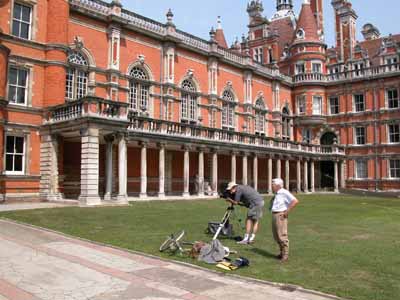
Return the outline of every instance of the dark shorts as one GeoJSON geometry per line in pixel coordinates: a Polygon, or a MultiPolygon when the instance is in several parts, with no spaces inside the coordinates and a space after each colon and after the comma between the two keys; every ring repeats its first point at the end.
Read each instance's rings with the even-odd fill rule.
{"type": "Polygon", "coordinates": [[[247,218],[257,221],[261,219],[263,215],[264,211],[264,205],[259,205],[261,206],[257,206],[251,207],[248,209],[247,218]]]}

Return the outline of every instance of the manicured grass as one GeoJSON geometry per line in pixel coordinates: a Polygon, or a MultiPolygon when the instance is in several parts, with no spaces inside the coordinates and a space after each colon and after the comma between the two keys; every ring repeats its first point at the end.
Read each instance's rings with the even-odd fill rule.
{"type": "MultiPolygon", "coordinates": [[[[383,199],[337,195],[303,195],[299,196],[301,202],[289,218],[289,234],[291,250],[289,263],[282,265],[272,256],[278,252],[270,230],[270,215],[266,212],[256,244],[249,246],[237,246],[234,241],[222,240],[223,244],[235,250],[250,260],[251,267],[233,271],[237,274],[277,282],[294,284],[351,299],[364,300],[391,300],[398,299],[400,292],[400,199],[383,199]]],[[[160,254],[158,250],[160,243],[171,233],[184,228],[186,232],[185,241],[201,240],[208,241],[212,238],[204,233],[208,221],[219,221],[225,212],[226,204],[223,200],[207,201],[134,203],[128,207],[86,208],[69,208],[8,212],[0,214],[1,216],[48,228],[76,236],[117,246],[206,266],[189,258],[160,254]]],[[[238,208],[238,214],[244,217],[245,210],[238,208]]]]}

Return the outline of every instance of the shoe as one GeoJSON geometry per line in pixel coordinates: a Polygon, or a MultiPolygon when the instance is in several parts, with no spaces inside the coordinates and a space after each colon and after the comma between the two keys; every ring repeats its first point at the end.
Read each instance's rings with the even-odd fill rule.
{"type": "Polygon", "coordinates": [[[283,259],[282,258],[282,254],[278,254],[280,255],[276,255],[275,258],[279,260],[283,259]]]}
{"type": "Polygon", "coordinates": [[[249,243],[248,239],[244,239],[242,240],[236,243],[238,244],[247,245],[249,243]]]}
{"type": "Polygon", "coordinates": [[[288,262],[288,256],[282,256],[280,260],[280,263],[284,263],[288,262]]]}

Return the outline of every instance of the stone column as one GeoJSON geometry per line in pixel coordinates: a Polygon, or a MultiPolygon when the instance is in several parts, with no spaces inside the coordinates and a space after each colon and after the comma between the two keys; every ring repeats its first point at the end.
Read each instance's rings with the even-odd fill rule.
{"type": "Polygon", "coordinates": [[[141,181],[140,190],[140,198],[147,198],[147,143],[143,142],[141,144],[141,164],[140,183],[141,181]]]}
{"type": "Polygon", "coordinates": [[[315,164],[314,160],[311,160],[310,165],[310,179],[311,183],[310,190],[311,193],[315,193],[315,164]]]}
{"type": "Polygon", "coordinates": [[[334,161],[334,192],[339,192],[339,188],[338,173],[338,162],[336,161],[334,161]]]}
{"type": "Polygon", "coordinates": [[[254,189],[257,190],[258,190],[258,158],[256,154],[255,154],[253,158],[253,179],[254,189]]]}
{"type": "Polygon", "coordinates": [[[158,197],[161,198],[165,198],[165,145],[160,143],[159,146],[159,188],[158,197]]]}
{"type": "Polygon", "coordinates": [[[218,195],[218,155],[216,149],[212,154],[212,186],[213,196],[217,197],[218,195]]]}
{"type": "Polygon", "coordinates": [[[198,164],[198,195],[199,197],[203,197],[204,195],[204,149],[200,148],[199,151],[198,164]]]}
{"type": "Polygon", "coordinates": [[[231,154],[231,182],[236,182],[236,154],[237,153],[233,152],[231,154]]]}
{"type": "Polygon", "coordinates": [[[305,193],[306,193],[310,192],[308,190],[308,162],[306,159],[304,162],[304,172],[303,189],[305,193]]]}
{"type": "Polygon", "coordinates": [[[104,200],[110,201],[112,197],[113,177],[113,143],[114,137],[110,136],[106,136],[105,138],[106,144],[106,155],[105,176],[105,191],[104,200]]]}
{"type": "Polygon", "coordinates": [[[248,164],[247,153],[244,153],[242,159],[242,183],[243,185],[247,185],[248,183],[248,164]]]}
{"type": "Polygon", "coordinates": [[[118,142],[118,183],[119,181],[118,188],[118,192],[117,201],[122,202],[127,202],[127,147],[126,138],[124,135],[120,135],[118,142]]]}
{"type": "Polygon", "coordinates": [[[270,156],[268,159],[268,167],[267,165],[268,171],[268,179],[267,177],[268,183],[268,194],[271,194],[272,192],[272,178],[273,180],[272,176],[273,170],[272,159],[270,156]]]}
{"type": "Polygon", "coordinates": [[[59,191],[58,156],[58,143],[57,136],[53,135],[41,135],[40,156],[40,172],[41,176],[40,181],[40,198],[47,201],[56,201],[61,199],[62,197],[59,191]]]}
{"type": "Polygon", "coordinates": [[[190,196],[189,189],[190,172],[189,171],[190,158],[189,155],[189,149],[188,147],[184,147],[184,161],[183,178],[184,186],[183,197],[188,197],[190,196]]]}
{"type": "Polygon", "coordinates": [[[297,192],[301,192],[301,163],[300,158],[298,158],[297,163],[297,192]]]}
{"type": "Polygon", "coordinates": [[[289,190],[290,184],[290,163],[289,159],[286,159],[285,162],[285,186],[287,190],[289,190]]]}
{"type": "Polygon", "coordinates": [[[99,195],[99,128],[92,128],[88,127],[81,130],[81,192],[79,198],[80,203],[84,205],[97,205],[102,204],[99,195]]]}
{"type": "Polygon", "coordinates": [[[281,160],[279,157],[276,161],[276,178],[281,178],[281,160]]]}
{"type": "Polygon", "coordinates": [[[346,182],[345,165],[345,161],[341,161],[340,166],[340,170],[341,174],[340,179],[340,187],[341,189],[345,189],[346,187],[346,182]]]}

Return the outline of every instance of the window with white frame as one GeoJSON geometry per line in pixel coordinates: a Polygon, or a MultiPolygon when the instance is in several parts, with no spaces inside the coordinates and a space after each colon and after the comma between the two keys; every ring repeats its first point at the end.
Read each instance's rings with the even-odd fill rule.
{"type": "Polygon", "coordinates": [[[389,139],[389,143],[400,143],[400,124],[390,124],[388,125],[389,139]]]}
{"type": "Polygon", "coordinates": [[[28,72],[26,69],[18,68],[13,66],[9,68],[8,85],[8,99],[10,103],[21,105],[26,105],[28,101],[27,102],[28,88],[28,72]]]}
{"type": "Polygon", "coordinates": [[[354,111],[357,112],[361,112],[365,111],[365,99],[364,94],[356,94],[353,96],[354,102],[354,111]]]}
{"type": "Polygon", "coordinates": [[[398,89],[388,89],[386,92],[387,100],[387,104],[389,109],[393,109],[398,108],[400,107],[399,97],[398,94],[398,89]]]}
{"type": "Polygon", "coordinates": [[[313,62],[312,65],[312,72],[315,73],[322,73],[322,64],[319,62],[313,62]]]}
{"type": "Polygon", "coordinates": [[[304,115],[306,112],[306,96],[304,95],[302,95],[297,97],[297,102],[298,114],[300,115],[304,115]]]}
{"type": "Polygon", "coordinates": [[[295,67],[295,70],[296,74],[304,74],[305,72],[305,63],[303,62],[301,63],[297,63],[295,67]]]}
{"type": "Polygon", "coordinates": [[[355,144],[358,145],[362,145],[366,144],[366,128],[361,126],[359,127],[355,127],[355,144]]]}
{"type": "Polygon", "coordinates": [[[355,174],[357,179],[364,179],[368,178],[368,161],[366,160],[358,160],[355,162],[356,168],[356,174],[355,174]]]}
{"type": "Polygon", "coordinates": [[[390,178],[400,178],[400,159],[395,159],[397,160],[390,160],[389,163],[389,172],[390,178]]]}
{"type": "Polygon", "coordinates": [[[320,96],[313,96],[313,115],[321,115],[322,113],[322,97],[320,96]]]}
{"type": "Polygon", "coordinates": [[[282,111],[282,139],[285,140],[290,140],[291,136],[291,122],[290,113],[288,107],[284,107],[282,111]]]}
{"type": "Polygon", "coordinates": [[[32,12],[32,7],[18,3],[14,3],[12,26],[12,35],[25,39],[29,39],[31,38],[31,34],[32,12]]]}
{"type": "Polygon", "coordinates": [[[364,74],[364,70],[365,66],[363,62],[357,62],[359,63],[354,63],[353,68],[354,66],[354,75],[357,76],[362,76],[364,74]]]}
{"type": "Polygon", "coordinates": [[[197,122],[197,96],[193,93],[196,93],[196,88],[194,84],[191,80],[185,80],[182,82],[181,103],[181,118],[183,121],[196,122],[197,122]]]}
{"type": "Polygon", "coordinates": [[[340,70],[339,66],[333,66],[335,67],[331,67],[327,70],[329,70],[329,74],[336,74],[340,72],[340,70]]]}
{"type": "Polygon", "coordinates": [[[82,54],[76,52],[72,52],[68,57],[69,68],[67,69],[66,78],[66,92],[65,96],[67,100],[77,100],[87,95],[88,75],[88,65],[87,61],[82,54]]]}
{"type": "Polygon", "coordinates": [[[265,132],[265,103],[263,98],[259,98],[256,102],[255,107],[255,132],[260,134],[264,134],[265,132]]]}
{"type": "Polygon", "coordinates": [[[6,142],[5,165],[5,169],[7,174],[23,174],[25,165],[24,161],[25,155],[25,138],[21,136],[6,135],[6,142]]]}
{"type": "Polygon", "coordinates": [[[332,96],[330,97],[329,98],[329,111],[331,115],[335,115],[340,113],[340,109],[339,98],[338,96],[332,96]]]}
{"type": "Polygon", "coordinates": [[[129,104],[131,110],[144,112],[148,111],[149,106],[149,102],[150,86],[146,81],[150,79],[149,78],[146,72],[142,68],[138,67],[133,67],[129,74],[132,77],[129,82],[129,104]]]}
{"type": "Polygon", "coordinates": [[[257,47],[259,48],[254,48],[254,59],[256,62],[263,63],[264,61],[263,57],[264,59],[263,48],[261,47],[257,47]]]}
{"type": "Polygon", "coordinates": [[[235,101],[234,96],[232,92],[226,89],[223,93],[222,98],[224,101],[222,107],[222,126],[225,128],[234,128],[234,121],[235,101]]]}
{"type": "Polygon", "coordinates": [[[393,57],[388,57],[385,59],[385,63],[388,65],[393,65],[398,63],[398,57],[396,56],[391,56],[393,57]]]}

